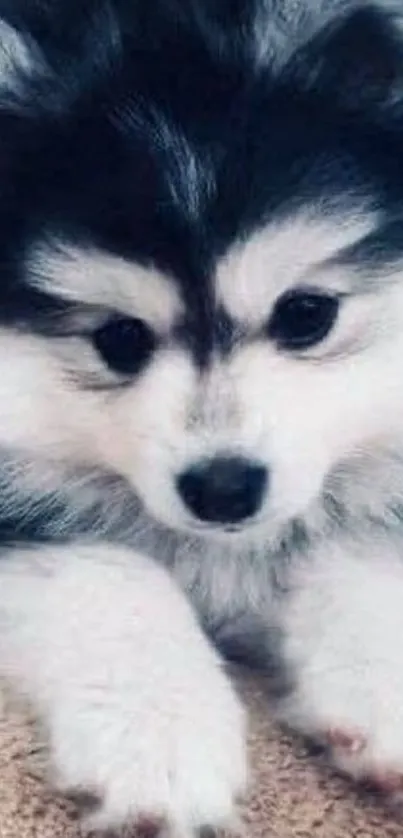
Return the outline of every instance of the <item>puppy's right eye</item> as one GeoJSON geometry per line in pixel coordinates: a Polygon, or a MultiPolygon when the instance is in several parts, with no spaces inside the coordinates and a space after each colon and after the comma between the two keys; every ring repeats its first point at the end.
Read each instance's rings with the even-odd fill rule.
{"type": "Polygon", "coordinates": [[[156,337],[148,326],[141,319],[115,316],[111,318],[94,332],[92,339],[95,347],[109,368],[123,375],[135,375],[145,366],[156,346],[156,337]]]}

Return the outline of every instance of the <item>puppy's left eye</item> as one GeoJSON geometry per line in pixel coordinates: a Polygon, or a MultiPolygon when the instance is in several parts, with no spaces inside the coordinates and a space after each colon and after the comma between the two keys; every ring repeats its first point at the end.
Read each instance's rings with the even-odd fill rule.
{"type": "Polygon", "coordinates": [[[107,365],[113,370],[124,375],[135,375],[145,366],[156,346],[156,337],[148,326],[141,319],[115,316],[111,318],[94,332],[92,338],[95,347],[107,365]]]}
{"type": "Polygon", "coordinates": [[[268,327],[268,336],[282,348],[290,350],[306,349],[314,346],[323,340],[331,330],[336,320],[339,307],[339,300],[336,296],[303,289],[294,289],[281,296],[276,303],[268,327]]]}

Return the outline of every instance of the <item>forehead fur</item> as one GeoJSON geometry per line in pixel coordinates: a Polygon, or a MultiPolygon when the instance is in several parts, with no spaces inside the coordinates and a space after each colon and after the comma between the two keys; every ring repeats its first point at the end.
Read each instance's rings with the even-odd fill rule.
{"type": "MultiPolygon", "coordinates": [[[[401,11],[400,0],[338,0],[232,0],[156,0],[150,8],[145,4],[128,4],[120,0],[87,0],[84,8],[81,0],[72,0],[68,3],[55,4],[30,0],[2,0],[0,14],[4,22],[4,42],[12,46],[14,67],[33,70],[33,64],[26,60],[37,44],[50,58],[61,52],[84,61],[82,70],[90,71],[91,66],[100,70],[107,64],[113,63],[113,56],[121,55],[128,32],[142,43],[161,44],[161,38],[172,38],[174,34],[202,45],[213,55],[220,54],[222,60],[235,60],[257,70],[267,67],[278,74],[299,47],[307,42],[328,23],[353,10],[375,5],[382,10],[395,13],[398,21],[401,11]]],[[[57,68],[57,64],[50,60],[49,67],[57,68]]]]}
{"type": "MultiPolygon", "coordinates": [[[[282,16],[291,20],[291,5],[261,0],[217,3],[195,0],[157,0],[150,18],[147,6],[115,0],[108,4],[89,2],[85,15],[79,0],[70,3],[68,26],[55,25],[48,3],[7,2],[12,22],[25,16],[24,27],[53,71],[50,97],[49,79],[38,79],[27,112],[0,113],[0,155],[3,162],[2,185],[6,198],[0,206],[0,254],[9,271],[1,292],[4,298],[25,285],[27,252],[30,282],[50,294],[52,289],[81,284],[81,297],[93,296],[96,282],[110,302],[102,282],[115,286],[115,300],[129,276],[135,290],[146,270],[148,287],[164,304],[150,315],[159,319],[163,305],[175,317],[179,297],[198,311],[196,327],[204,328],[216,269],[221,296],[228,296],[228,264],[236,273],[240,242],[251,241],[247,248],[258,300],[266,294],[260,262],[273,265],[271,276],[309,270],[310,266],[332,256],[332,245],[345,230],[345,247],[360,238],[355,218],[350,215],[351,231],[337,221],[348,207],[371,204],[380,216],[401,213],[403,178],[400,166],[402,125],[364,110],[359,116],[344,107],[344,102],[329,93],[336,83],[326,64],[330,38],[337,67],[344,65],[345,33],[327,34],[324,44],[315,42],[312,59],[308,48],[297,65],[278,73],[271,65],[259,67],[244,50],[232,55],[217,48],[227,25],[240,34],[245,15],[251,25],[265,15],[274,28],[282,16]],[[49,252],[32,260],[32,242],[40,241],[50,228],[58,240],[70,242],[68,254],[49,252]],[[314,206],[318,217],[330,203],[335,207],[328,224],[306,222],[314,206]],[[305,83],[310,73],[301,70],[312,60],[315,66],[315,88],[305,83]],[[91,245],[84,254],[73,243],[84,241],[91,245]],[[180,294],[165,280],[174,276],[180,294]]],[[[382,60],[392,53],[397,63],[400,53],[391,49],[389,30],[382,35],[382,60]]],[[[354,38],[366,22],[372,32],[379,18],[370,17],[351,26],[354,38]]],[[[298,4],[296,20],[303,21],[305,5],[298,4]]],[[[322,0],[317,10],[330,7],[322,0]]]]}

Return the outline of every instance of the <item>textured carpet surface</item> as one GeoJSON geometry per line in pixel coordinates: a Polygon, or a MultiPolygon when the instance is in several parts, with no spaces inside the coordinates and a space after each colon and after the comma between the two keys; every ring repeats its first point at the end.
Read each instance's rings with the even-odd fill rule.
{"type": "MultiPolygon", "coordinates": [[[[385,810],[373,799],[357,793],[341,779],[335,777],[314,759],[308,757],[301,745],[280,734],[271,721],[261,685],[248,676],[242,675],[239,680],[251,717],[250,751],[253,773],[250,795],[244,813],[246,824],[245,835],[251,838],[348,838],[403,838],[403,820],[385,810]]],[[[33,767],[35,763],[35,746],[31,728],[23,712],[4,700],[1,708],[0,721],[0,838],[81,838],[73,806],[51,793],[42,783],[33,767]]]]}

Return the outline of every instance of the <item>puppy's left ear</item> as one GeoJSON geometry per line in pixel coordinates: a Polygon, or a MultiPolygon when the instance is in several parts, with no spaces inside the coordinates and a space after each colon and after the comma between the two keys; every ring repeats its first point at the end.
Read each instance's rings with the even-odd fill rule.
{"type": "Polygon", "coordinates": [[[312,42],[299,51],[290,64],[289,72],[299,88],[316,92],[333,104],[339,104],[350,111],[373,111],[403,104],[403,3],[401,16],[388,13],[374,5],[360,8],[328,27],[314,38],[312,42]]]}

